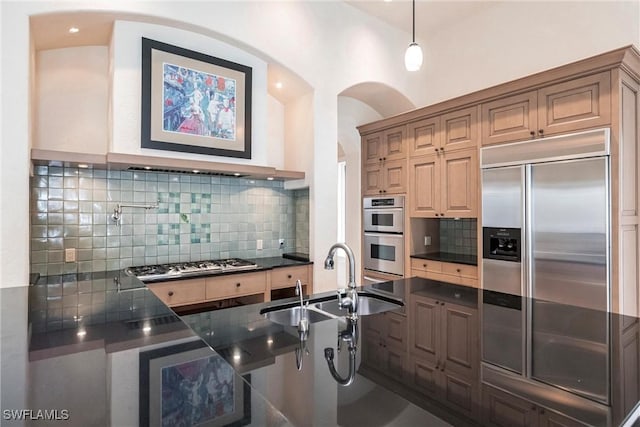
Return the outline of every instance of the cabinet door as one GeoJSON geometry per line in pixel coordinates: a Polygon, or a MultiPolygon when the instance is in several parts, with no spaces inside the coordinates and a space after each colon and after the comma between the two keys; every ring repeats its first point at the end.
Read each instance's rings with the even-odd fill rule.
{"type": "Polygon", "coordinates": [[[539,411],[539,427],[585,427],[588,425],[579,422],[575,420],[569,418],[556,412],[541,408],[539,411]]]}
{"type": "Polygon", "coordinates": [[[416,357],[410,357],[411,364],[410,369],[410,375],[409,384],[419,392],[434,399],[438,399],[440,396],[440,388],[439,381],[440,373],[433,363],[421,359],[416,357]]]}
{"type": "Polygon", "coordinates": [[[479,138],[478,119],[478,105],[461,110],[452,112],[441,116],[442,129],[443,133],[442,149],[446,152],[453,149],[457,149],[477,147],[479,138]]]}
{"type": "Polygon", "coordinates": [[[308,285],[309,271],[308,266],[304,265],[302,266],[282,267],[274,269],[270,271],[271,285],[271,289],[278,289],[282,288],[295,287],[297,279],[301,281],[302,285],[308,285]]]}
{"type": "Polygon", "coordinates": [[[411,216],[418,217],[435,217],[439,211],[440,205],[441,192],[440,185],[440,164],[438,155],[432,155],[411,159],[409,165],[409,204],[411,216]]]}
{"type": "Polygon", "coordinates": [[[611,81],[610,72],[601,73],[542,88],[538,92],[538,127],[547,135],[609,125],[611,121],[611,81]]]}
{"type": "Polygon", "coordinates": [[[425,361],[430,363],[438,368],[440,363],[438,349],[440,346],[440,336],[441,332],[440,323],[440,307],[438,302],[430,298],[413,296],[411,301],[410,324],[410,333],[409,352],[425,361]]]}
{"type": "Polygon", "coordinates": [[[206,296],[207,300],[215,300],[255,294],[264,293],[266,288],[266,271],[261,272],[233,274],[217,277],[210,277],[206,278],[206,296]]]}
{"type": "Polygon", "coordinates": [[[424,119],[407,125],[407,138],[409,151],[409,155],[413,157],[431,154],[435,153],[436,148],[440,148],[441,142],[441,136],[440,127],[441,119],[439,116],[424,119]]]}
{"type": "Polygon", "coordinates": [[[442,330],[441,338],[441,356],[440,354],[441,367],[447,371],[454,372],[467,379],[478,380],[478,361],[479,353],[478,336],[479,334],[477,310],[472,308],[444,302],[440,302],[442,330]]]}
{"type": "Polygon", "coordinates": [[[532,427],[537,425],[538,421],[537,407],[533,403],[489,386],[484,386],[482,391],[483,409],[483,425],[499,427],[532,427]]]}
{"type": "Polygon", "coordinates": [[[406,317],[396,313],[388,312],[384,314],[386,325],[385,344],[386,342],[387,347],[393,347],[406,352],[407,338],[407,326],[406,317]]]}
{"type": "Polygon", "coordinates": [[[383,161],[396,160],[406,158],[406,146],[405,142],[406,138],[406,126],[402,125],[389,129],[385,130],[383,135],[382,152],[383,161]]]}
{"type": "Polygon", "coordinates": [[[478,403],[479,397],[479,380],[466,378],[444,369],[439,373],[439,386],[441,394],[440,399],[448,406],[454,409],[459,413],[463,414],[470,418],[476,418],[479,414],[479,407],[478,403]]]}
{"type": "Polygon", "coordinates": [[[384,175],[383,168],[381,163],[375,163],[377,164],[368,165],[364,167],[363,172],[363,195],[377,195],[381,194],[383,187],[383,183],[384,175]]]}
{"type": "Polygon", "coordinates": [[[383,187],[382,189],[383,193],[395,194],[396,193],[404,193],[406,188],[406,160],[396,160],[394,161],[384,161],[383,166],[383,187]]]}
{"type": "Polygon", "coordinates": [[[443,154],[442,159],[442,204],[440,214],[449,217],[477,217],[478,179],[479,170],[476,149],[469,149],[443,154]]]}
{"type": "Polygon", "coordinates": [[[406,376],[405,361],[407,351],[391,347],[387,344],[383,344],[383,364],[385,373],[393,378],[397,381],[403,381],[406,376]]]}
{"type": "Polygon", "coordinates": [[[366,135],[362,137],[363,162],[366,164],[371,164],[378,163],[382,161],[383,153],[383,132],[377,132],[372,134],[366,135]]]}
{"type": "Polygon", "coordinates": [[[178,280],[160,283],[149,284],[148,287],[159,299],[169,306],[174,306],[197,303],[205,301],[205,278],[198,279],[178,280]]]}
{"type": "Polygon", "coordinates": [[[488,103],[482,104],[482,145],[486,145],[505,142],[509,142],[529,139],[536,136],[537,132],[537,92],[533,91],[517,95],[503,98],[488,103]]]}

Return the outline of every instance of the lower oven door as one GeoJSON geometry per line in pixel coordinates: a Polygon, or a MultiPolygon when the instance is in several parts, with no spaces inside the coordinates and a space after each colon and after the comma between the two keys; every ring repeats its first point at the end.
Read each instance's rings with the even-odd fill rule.
{"type": "Polygon", "coordinates": [[[404,238],[402,234],[364,233],[364,268],[370,270],[394,274],[402,276],[404,273],[404,238]]]}

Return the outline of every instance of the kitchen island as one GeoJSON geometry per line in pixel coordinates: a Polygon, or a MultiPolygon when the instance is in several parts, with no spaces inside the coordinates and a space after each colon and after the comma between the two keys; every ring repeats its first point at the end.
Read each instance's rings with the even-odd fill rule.
{"type": "MultiPolygon", "coordinates": [[[[556,415],[580,426],[572,413],[563,414],[551,401],[526,405],[537,411],[522,412],[522,393],[482,383],[478,316],[480,293],[474,289],[416,278],[389,282],[369,291],[404,298],[405,306],[395,311],[359,317],[355,341],[347,341],[349,328],[345,319],[329,319],[311,324],[307,336],[301,337],[297,327],[274,323],[260,312],[276,305],[297,303],[295,298],[193,314],[177,317],[136,279],[114,272],[44,277],[35,286],[1,289],[0,294],[2,341],[2,363],[1,380],[3,425],[39,425],[30,419],[53,418],[47,425],[110,425],[115,426],[160,425],[160,416],[170,423],[215,421],[213,425],[431,425],[500,425],[501,417],[525,416],[541,424],[556,415]],[[466,337],[467,347],[453,337],[443,347],[456,347],[439,359],[438,373],[433,370],[434,383],[429,381],[429,333],[421,337],[408,333],[417,330],[428,331],[432,325],[424,315],[416,316],[416,300],[426,308],[431,300],[441,313],[449,312],[453,323],[441,323],[446,316],[438,317],[440,346],[448,329],[466,337]],[[340,386],[329,370],[325,349],[334,348],[336,374],[345,378],[349,370],[349,345],[356,344],[356,374],[350,386],[340,386]],[[66,312],[75,310],[75,322],[64,321],[66,312]],[[27,302],[30,291],[32,300],[30,320],[27,302]],[[47,299],[46,310],[36,305],[47,299]],[[217,397],[211,400],[205,391],[217,397]]],[[[601,425],[619,425],[614,419],[630,414],[638,401],[631,392],[621,396],[613,386],[610,395],[609,412],[601,425]]],[[[620,380],[618,359],[633,355],[628,345],[613,338],[607,357],[611,362],[612,383],[620,380]]],[[[610,324],[637,325],[637,319],[608,315],[610,324]]],[[[312,297],[331,300],[332,292],[312,297]]]]}

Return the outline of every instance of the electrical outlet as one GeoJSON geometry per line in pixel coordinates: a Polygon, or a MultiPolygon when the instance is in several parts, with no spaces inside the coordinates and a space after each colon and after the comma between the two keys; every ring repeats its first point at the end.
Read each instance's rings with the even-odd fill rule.
{"type": "Polygon", "coordinates": [[[263,250],[263,241],[262,239],[258,239],[256,243],[256,249],[259,250],[263,250]]]}
{"type": "Polygon", "coordinates": [[[285,239],[280,238],[278,241],[279,241],[279,248],[284,248],[285,243],[285,239]]]}
{"type": "Polygon", "coordinates": [[[67,248],[69,249],[65,249],[65,262],[76,262],[76,249],[74,248],[67,248]]]}
{"type": "Polygon", "coordinates": [[[424,236],[424,245],[427,246],[431,245],[431,236],[424,236]]]}

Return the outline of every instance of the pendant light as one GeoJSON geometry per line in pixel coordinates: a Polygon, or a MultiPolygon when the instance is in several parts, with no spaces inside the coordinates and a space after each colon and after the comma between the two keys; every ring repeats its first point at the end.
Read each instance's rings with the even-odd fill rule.
{"type": "Polygon", "coordinates": [[[412,19],[413,17],[412,38],[412,43],[410,43],[406,51],[404,60],[407,71],[417,71],[421,68],[423,60],[423,54],[421,48],[415,41],[415,0],[412,0],[413,10],[412,19]]]}

